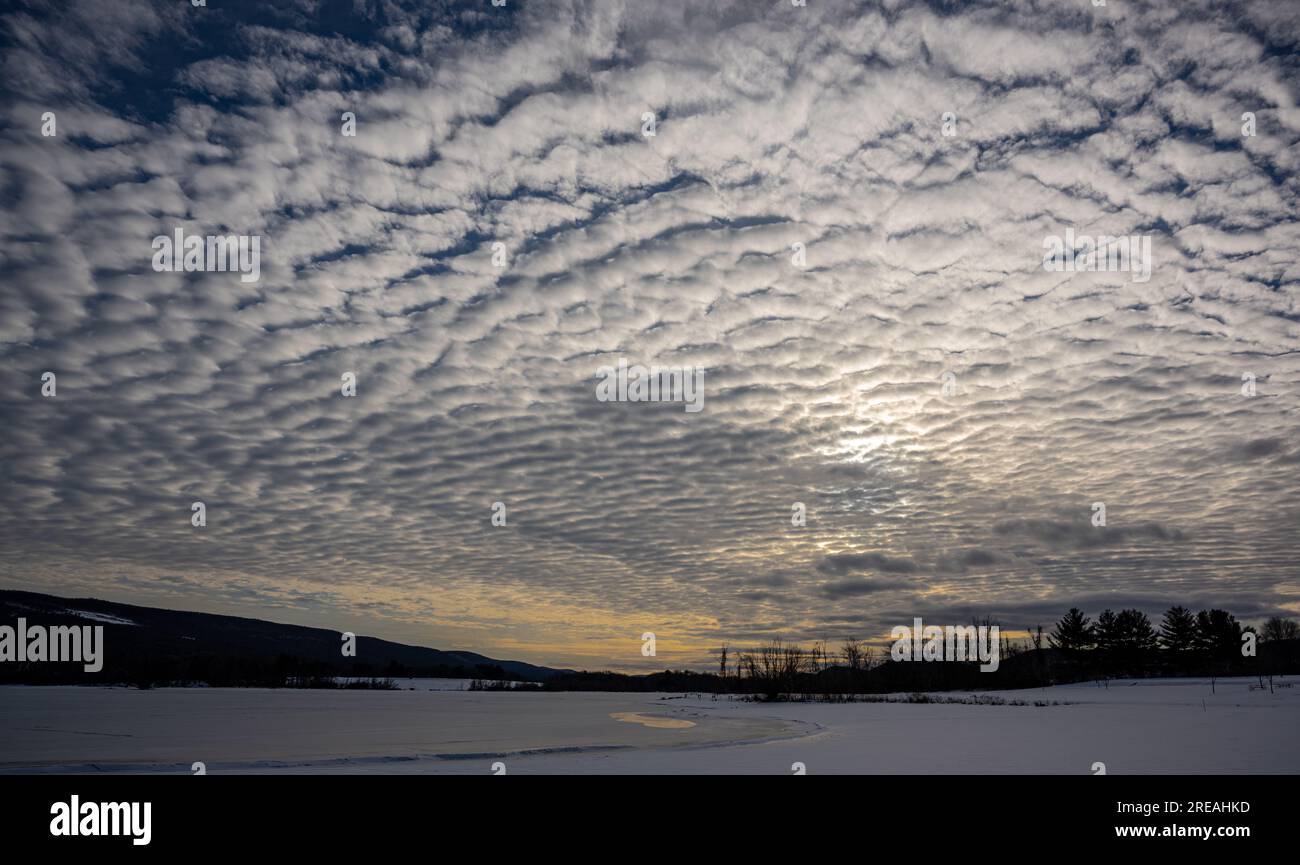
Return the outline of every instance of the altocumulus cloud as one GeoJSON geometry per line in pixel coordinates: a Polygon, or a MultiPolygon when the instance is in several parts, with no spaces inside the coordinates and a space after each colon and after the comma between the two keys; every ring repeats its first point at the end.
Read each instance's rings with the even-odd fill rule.
{"type": "Polygon", "coordinates": [[[1046,617],[1078,600],[1146,604],[1191,597],[1260,614],[1297,609],[1297,380],[1300,367],[1297,56],[1300,9],[1274,2],[787,3],[569,2],[191,4],[23,2],[3,15],[4,126],[0,133],[0,556],[4,585],[237,611],[552,662],[635,666],[646,629],[670,661],[697,662],[719,641],[876,635],[916,612],[1046,617]],[[593,399],[596,370],[617,360],[706,368],[704,411],[593,399]],[[261,278],[151,270],[151,238],[175,231],[262,236],[261,278]],[[1043,240],[1069,228],[1081,235],[1150,235],[1153,276],[1044,270],[1043,240]],[[190,502],[207,504],[207,527],[190,526],[190,502]],[[57,397],[41,396],[42,372],[57,373],[57,397]],[[357,396],[340,395],[343,373],[356,373],[357,396]],[[1092,526],[1093,502],[1106,503],[1107,527],[1092,526]],[[495,501],[507,504],[507,526],[490,524],[495,501]],[[806,505],[807,526],[791,525],[793,502],[806,505]],[[45,112],[56,116],[57,136],[40,134],[45,112]]]}

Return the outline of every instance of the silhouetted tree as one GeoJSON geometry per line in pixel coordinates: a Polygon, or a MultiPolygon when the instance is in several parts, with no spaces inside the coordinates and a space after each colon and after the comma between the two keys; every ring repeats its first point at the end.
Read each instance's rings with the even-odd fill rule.
{"type": "Polygon", "coordinates": [[[755,655],[751,652],[740,653],[738,660],[738,679],[741,678],[740,671],[743,670],[745,679],[746,677],[752,685],[758,679],[758,665],[755,655]]]}
{"type": "Polygon", "coordinates": [[[1094,630],[1094,643],[1097,649],[1104,653],[1112,650],[1115,646],[1119,636],[1117,621],[1117,617],[1110,609],[1106,609],[1098,617],[1094,630]]]}
{"type": "Polygon", "coordinates": [[[814,642],[808,653],[808,661],[807,663],[808,671],[814,674],[820,673],[829,661],[824,640],[814,642]]]}
{"type": "Polygon", "coordinates": [[[1157,634],[1145,613],[1135,609],[1125,609],[1116,616],[1116,627],[1119,646],[1129,652],[1144,652],[1157,648],[1157,634]]]}
{"type": "Polygon", "coordinates": [[[1073,608],[1058,621],[1053,632],[1049,637],[1049,642],[1053,647],[1068,650],[1080,650],[1088,648],[1093,645],[1094,639],[1093,627],[1089,619],[1077,608],[1073,608]]]}
{"type": "Polygon", "coordinates": [[[1195,648],[1197,641],[1197,620],[1190,611],[1181,606],[1173,606],[1164,614],[1158,639],[1163,648],[1176,652],[1185,652],[1195,648]]]}
{"type": "Polygon", "coordinates": [[[791,693],[797,690],[799,677],[808,666],[807,656],[804,650],[796,645],[783,643],[780,639],[773,639],[759,649],[757,655],[755,685],[770,700],[778,699],[783,693],[791,693]]]}
{"type": "Polygon", "coordinates": [[[1259,634],[1262,642],[1269,642],[1295,639],[1300,638],[1300,626],[1295,621],[1278,616],[1268,618],[1259,634]]]}
{"type": "Polygon", "coordinates": [[[847,638],[842,642],[841,651],[848,669],[849,685],[849,693],[855,693],[859,692],[859,683],[864,667],[865,652],[863,643],[856,638],[847,638]]]}
{"type": "Polygon", "coordinates": [[[1235,618],[1225,610],[1213,609],[1207,612],[1203,610],[1197,614],[1197,647],[1208,653],[1209,657],[1215,661],[1232,662],[1240,658],[1242,628],[1235,618]]]}
{"type": "Polygon", "coordinates": [[[856,674],[862,667],[863,649],[863,645],[861,641],[855,638],[846,638],[843,643],[841,648],[841,652],[844,656],[846,665],[852,673],[856,674]]]}

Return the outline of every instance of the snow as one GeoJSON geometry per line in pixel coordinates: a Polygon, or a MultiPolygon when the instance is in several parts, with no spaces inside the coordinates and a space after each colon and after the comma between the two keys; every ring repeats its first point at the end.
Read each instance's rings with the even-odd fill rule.
{"type": "MultiPolygon", "coordinates": [[[[395,688],[402,690],[453,691],[459,691],[468,690],[474,679],[428,677],[400,677],[391,679],[395,688]]],[[[382,675],[366,677],[334,677],[336,682],[340,684],[346,684],[353,681],[369,682],[378,679],[382,681],[391,678],[382,675]]],[[[490,680],[479,680],[494,684],[503,684],[490,680]]],[[[514,686],[514,682],[509,685],[514,686]]]]}
{"type": "Polygon", "coordinates": [[[208,772],[445,773],[490,774],[492,762],[503,761],[509,773],[791,773],[793,763],[805,763],[808,773],[1046,773],[1091,774],[1093,763],[1104,762],[1107,773],[1300,773],[1300,688],[1294,679],[1276,679],[1273,693],[1252,678],[1119,681],[998,693],[1003,699],[1059,705],[969,705],[950,703],[754,703],[707,695],[477,692],[427,689],[394,691],[44,687],[0,687],[0,773],[89,771],[188,773],[193,761],[205,761],[208,772]],[[692,722],[692,726],[626,721],[631,717],[692,722]]]}
{"type": "Polygon", "coordinates": [[[139,626],[135,621],[105,613],[87,611],[71,609],[64,609],[66,614],[93,621],[116,625],[135,626],[139,626]]]}

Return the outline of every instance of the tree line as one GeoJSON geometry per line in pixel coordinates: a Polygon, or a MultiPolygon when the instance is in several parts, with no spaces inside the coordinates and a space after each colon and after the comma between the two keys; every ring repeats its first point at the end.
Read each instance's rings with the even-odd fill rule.
{"type": "MultiPolygon", "coordinates": [[[[1241,625],[1232,614],[1220,608],[1195,612],[1173,605],[1157,626],[1139,609],[1103,610],[1094,620],[1074,607],[1047,634],[1041,625],[1028,629],[1027,639],[1013,640],[1003,634],[999,647],[1001,663],[997,671],[983,673],[974,662],[925,663],[889,660],[889,648],[850,637],[832,650],[823,640],[804,647],[775,638],[756,648],[735,651],[724,645],[719,649],[717,672],[668,671],[643,675],[583,671],[554,676],[543,683],[543,690],[682,691],[743,694],[770,701],[810,695],[821,699],[850,699],[856,694],[1025,688],[1120,677],[1257,675],[1261,677],[1300,673],[1300,628],[1294,620],[1272,617],[1259,629],[1241,625]]],[[[986,627],[1000,624],[987,617],[971,624],[986,627]]]]}
{"type": "MultiPolygon", "coordinates": [[[[1202,610],[1194,614],[1184,606],[1173,606],[1165,612],[1159,628],[1154,627],[1144,612],[1134,609],[1126,609],[1116,613],[1109,609],[1104,610],[1094,622],[1074,607],[1058,621],[1049,639],[1053,647],[1069,651],[1144,652],[1161,649],[1177,653],[1199,653],[1204,656],[1225,659],[1240,653],[1247,634],[1257,633],[1253,627],[1241,625],[1231,613],[1220,609],[1202,610]]],[[[1262,641],[1296,639],[1297,623],[1275,616],[1267,621],[1257,636],[1262,641]]]]}

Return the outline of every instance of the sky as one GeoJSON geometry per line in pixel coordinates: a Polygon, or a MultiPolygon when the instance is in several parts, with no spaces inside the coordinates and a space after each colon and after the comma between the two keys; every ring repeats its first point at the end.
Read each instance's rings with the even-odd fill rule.
{"type": "Polygon", "coordinates": [[[0,14],[0,586],[304,624],[559,666],[637,670],[711,666],[718,645],[881,637],[918,616],[938,626],[991,616],[1011,631],[1051,623],[1068,609],[1225,607],[1245,621],[1299,613],[1300,311],[1300,5],[1277,2],[787,2],[370,2],[58,2],[10,2],[0,14]],[[260,237],[260,274],[154,269],[155,239],[184,234],[260,237]],[[603,367],[677,366],[702,375],[702,406],[598,398],[603,367]],[[1044,263],[1053,238],[1142,238],[1150,271],[1061,269],[1044,263]]]}

